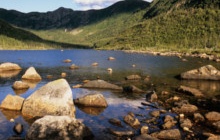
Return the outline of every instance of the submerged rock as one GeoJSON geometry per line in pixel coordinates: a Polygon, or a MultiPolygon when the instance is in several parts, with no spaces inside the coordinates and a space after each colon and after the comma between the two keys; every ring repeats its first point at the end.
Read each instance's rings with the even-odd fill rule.
{"type": "Polygon", "coordinates": [[[103,80],[92,80],[94,81],[89,81],[81,86],[83,87],[81,88],[91,88],[106,89],[117,90],[121,90],[122,92],[122,87],[120,87],[116,85],[109,83],[103,80]]]}
{"type": "Polygon", "coordinates": [[[74,100],[74,103],[77,104],[84,106],[95,107],[106,107],[108,106],[107,102],[102,94],[96,93],[94,94],[89,94],[82,97],[78,98],[74,100]]]}
{"type": "Polygon", "coordinates": [[[21,97],[16,95],[17,96],[10,95],[10,94],[6,96],[6,97],[2,102],[0,108],[11,110],[16,110],[20,111],[22,109],[23,101],[24,103],[24,98],[21,97]]]}
{"type": "Polygon", "coordinates": [[[14,63],[7,62],[5,63],[0,64],[0,70],[1,72],[4,71],[19,70],[23,69],[19,66],[19,65],[14,63]]]}
{"type": "Polygon", "coordinates": [[[67,116],[46,116],[42,118],[37,120],[33,123],[28,131],[26,138],[28,140],[55,140],[53,139],[60,140],[68,140],[72,139],[77,140],[92,139],[93,135],[89,128],[87,127],[81,122],[71,117],[67,116]]]}
{"type": "Polygon", "coordinates": [[[42,78],[41,77],[37,72],[34,67],[31,67],[27,69],[25,73],[22,77],[22,79],[33,80],[41,80],[42,78]]]}
{"type": "Polygon", "coordinates": [[[22,110],[22,114],[25,116],[36,117],[41,117],[47,115],[58,115],[56,116],[68,115],[74,117],[75,117],[75,109],[72,98],[72,91],[69,85],[65,79],[60,79],[48,83],[36,91],[25,100],[23,106],[22,110]]]}
{"type": "Polygon", "coordinates": [[[193,79],[198,80],[196,79],[211,80],[220,80],[220,71],[216,69],[216,68],[211,65],[205,65],[207,66],[200,67],[200,68],[188,71],[181,74],[181,78],[184,79],[193,79]]]}

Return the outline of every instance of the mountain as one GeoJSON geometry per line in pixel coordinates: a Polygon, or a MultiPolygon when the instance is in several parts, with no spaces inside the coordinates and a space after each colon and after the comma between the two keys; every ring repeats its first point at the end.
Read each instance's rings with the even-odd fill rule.
{"type": "Polygon", "coordinates": [[[129,13],[136,12],[145,8],[149,5],[149,3],[141,0],[123,0],[125,1],[120,1],[116,3],[111,6],[104,9],[98,10],[79,11],[75,11],[71,9],[67,9],[62,7],[54,11],[43,13],[36,12],[26,13],[22,13],[14,10],[10,10],[0,9],[0,19],[2,19],[10,23],[19,27],[31,29],[45,29],[66,28],[74,28],[87,25],[98,22],[102,20],[121,13],[129,13]]]}

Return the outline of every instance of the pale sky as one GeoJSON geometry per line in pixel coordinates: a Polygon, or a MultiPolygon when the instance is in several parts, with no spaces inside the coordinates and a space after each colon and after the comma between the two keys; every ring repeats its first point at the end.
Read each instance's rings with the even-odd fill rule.
{"type": "MultiPolygon", "coordinates": [[[[15,10],[26,13],[31,12],[42,12],[53,11],[59,8],[60,7],[70,8],[74,10],[80,10],[97,9],[101,9],[109,6],[118,1],[122,1],[120,0],[0,0],[0,8],[3,8],[9,10],[15,10]]],[[[143,0],[146,1],[150,2],[153,0],[143,0]]]]}

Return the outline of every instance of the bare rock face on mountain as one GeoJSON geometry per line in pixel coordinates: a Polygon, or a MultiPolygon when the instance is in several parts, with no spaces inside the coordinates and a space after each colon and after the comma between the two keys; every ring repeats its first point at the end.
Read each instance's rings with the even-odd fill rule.
{"type": "Polygon", "coordinates": [[[23,69],[19,66],[20,65],[13,63],[8,62],[0,64],[0,72],[5,71],[19,70],[23,69]]]}
{"type": "Polygon", "coordinates": [[[77,140],[92,139],[93,136],[92,133],[88,127],[87,127],[81,122],[69,116],[46,116],[42,118],[35,121],[31,126],[27,134],[26,139],[29,140],[37,140],[35,139],[42,140],[55,140],[53,139],[60,140],[68,140],[72,139],[77,140]]]}
{"type": "Polygon", "coordinates": [[[22,77],[22,79],[35,80],[41,80],[42,78],[41,77],[37,72],[34,67],[31,67],[27,69],[25,73],[22,77]]]}
{"type": "Polygon", "coordinates": [[[42,87],[36,91],[25,100],[24,103],[22,110],[22,114],[25,116],[34,117],[41,117],[47,115],[53,115],[58,116],[67,115],[73,117],[75,117],[75,109],[72,98],[72,91],[69,85],[65,79],[60,79],[51,82],[42,87]]]}
{"type": "Polygon", "coordinates": [[[207,66],[200,67],[200,68],[188,71],[181,74],[181,78],[184,79],[189,79],[200,80],[198,79],[205,80],[220,80],[220,71],[216,69],[216,68],[211,65],[205,65],[207,66]]]}

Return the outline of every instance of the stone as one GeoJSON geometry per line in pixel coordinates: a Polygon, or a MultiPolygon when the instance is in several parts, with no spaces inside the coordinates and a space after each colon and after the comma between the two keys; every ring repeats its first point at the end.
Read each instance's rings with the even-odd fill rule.
{"type": "Polygon", "coordinates": [[[203,117],[204,116],[199,113],[194,113],[194,121],[197,122],[204,122],[205,120],[205,118],[203,117]]]}
{"type": "Polygon", "coordinates": [[[141,80],[141,77],[138,75],[130,75],[125,78],[127,80],[141,80]]]}
{"type": "Polygon", "coordinates": [[[67,59],[62,61],[65,63],[71,63],[73,61],[69,59],[67,59]]]}
{"type": "Polygon", "coordinates": [[[19,123],[16,123],[13,129],[16,134],[20,135],[23,131],[23,125],[19,123]]]}
{"type": "Polygon", "coordinates": [[[162,125],[163,129],[170,129],[174,126],[176,125],[177,121],[175,121],[173,117],[169,115],[166,115],[164,119],[164,124],[162,125]]]}
{"type": "Polygon", "coordinates": [[[31,67],[27,69],[25,73],[22,77],[22,79],[33,80],[41,80],[42,78],[41,77],[37,72],[34,67],[31,67]]]}
{"type": "Polygon", "coordinates": [[[73,63],[70,67],[70,69],[73,69],[71,70],[75,69],[79,69],[79,66],[78,66],[74,64],[73,63]]]}
{"type": "Polygon", "coordinates": [[[26,138],[28,140],[55,140],[53,139],[60,140],[68,140],[73,139],[75,140],[92,139],[93,135],[89,128],[84,125],[83,123],[76,119],[69,116],[49,116],[49,115],[35,121],[30,127],[27,133],[26,138]]]}
{"type": "Polygon", "coordinates": [[[20,65],[13,63],[8,62],[0,64],[0,72],[5,71],[19,70],[23,69],[19,66],[20,65]]]}
{"type": "Polygon", "coordinates": [[[30,86],[26,83],[21,81],[15,81],[12,87],[13,89],[17,90],[28,89],[29,87],[30,86]]]}
{"type": "Polygon", "coordinates": [[[181,138],[181,134],[179,130],[177,129],[171,129],[169,130],[163,130],[158,133],[153,133],[152,135],[158,138],[158,139],[171,140],[180,140],[181,138]]]}
{"type": "Polygon", "coordinates": [[[74,103],[77,104],[84,106],[93,107],[106,107],[108,106],[107,102],[102,94],[96,93],[92,94],[89,94],[79,98],[75,99],[74,98],[74,103]]]}
{"type": "Polygon", "coordinates": [[[180,86],[178,89],[179,92],[181,92],[193,95],[198,98],[203,97],[204,97],[204,95],[200,90],[193,88],[184,86],[180,86]]]}
{"type": "Polygon", "coordinates": [[[109,57],[108,60],[115,60],[115,58],[113,57],[109,57]]]}
{"type": "Polygon", "coordinates": [[[23,108],[22,107],[24,101],[24,98],[21,97],[16,95],[14,96],[10,94],[8,94],[4,100],[2,102],[0,108],[6,109],[9,110],[15,110],[19,111],[23,108]]]}
{"type": "Polygon", "coordinates": [[[184,104],[180,107],[176,107],[172,108],[173,111],[178,113],[191,114],[195,113],[198,109],[198,107],[194,105],[188,104],[184,104]]]}
{"type": "Polygon", "coordinates": [[[90,65],[94,66],[96,66],[100,65],[96,62],[95,62],[90,65]]]}
{"type": "Polygon", "coordinates": [[[140,125],[140,123],[138,119],[134,117],[136,116],[132,113],[128,113],[124,118],[124,122],[128,124],[129,125],[134,128],[138,128],[140,125]]]}
{"type": "Polygon", "coordinates": [[[201,67],[197,69],[192,70],[185,72],[180,75],[182,79],[194,79],[196,80],[200,79],[205,80],[220,80],[220,71],[216,69],[216,68],[211,65],[208,65],[201,67]]]}
{"type": "Polygon", "coordinates": [[[117,126],[122,127],[122,124],[120,120],[115,118],[112,118],[107,121],[113,125],[117,126]]]}
{"type": "Polygon", "coordinates": [[[108,129],[110,133],[116,136],[122,137],[123,136],[133,136],[134,134],[134,132],[132,131],[119,131],[111,129],[108,129]]]}
{"type": "Polygon", "coordinates": [[[41,117],[47,115],[54,115],[58,116],[67,115],[73,117],[75,117],[75,107],[72,99],[72,91],[68,83],[65,79],[59,79],[48,83],[40,88],[27,98],[24,102],[22,110],[22,114],[25,116],[34,117],[41,117]]]}
{"type": "Polygon", "coordinates": [[[146,97],[146,101],[147,100],[151,102],[156,102],[158,99],[157,93],[153,90],[154,91],[147,91],[146,97]]]}
{"type": "Polygon", "coordinates": [[[152,117],[159,117],[160,115],[160,110],[153,110],[155,111],[151,111],[150,114],[152,117]]]}
{"type": "Polygon", "coordinates": [[[131,139],[134,140],[160,140],[158,139],[153,137],[147,134],[141,134],[143,135],[136,136],[133,138],[131,139]]]}
{"type": "Polygon", "coordinates": [[[122,91],[122,87],[120,87],[116,85],[109,83],[103,80],[94,80],[92,81],[87,81],[87,83],[84,83],[82,86],[82,88],[92,88],[103,89],[118,90],[122,91]]]}
{"type": "Polygon", "coordinates": [[[220,131],[220,121],[216,122],[214,122],[213,125],[219,133],[220,131]]]}
{"type": "Polygon", "coordinates": [[[206,119],[209,121],[213,121],[217,122],[215,121],[220,121],[220,113],[218,112],[217,112],[214,111],[210,112],[206,114],[205,115],[206,119]]]}
{"type": "Polygon", "coordinates": [[[148,134],[149,132],[149,127],[147,126],[142,126],[140,130],[141,132],[141,134],[148,134]]]}
{"type": "Polygon", "coordinates": [[[186,127],[187,128],[191,128],[193,125],[191,121],[192,120],[187,119],[183,119],[185,120],[180,121],[180,125],[182,128],[186,127]]]}
{"type": "Polygon", "coordinates": [[[128,93],[144,93],[144,91],[140,89],[133,85],[129,85],[131,86],[124,86],[123,88],[123,92],[128,93]]]}

